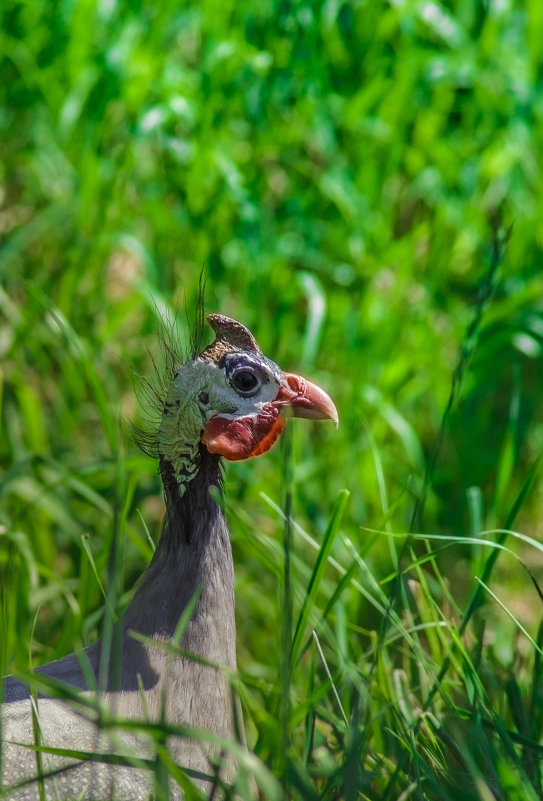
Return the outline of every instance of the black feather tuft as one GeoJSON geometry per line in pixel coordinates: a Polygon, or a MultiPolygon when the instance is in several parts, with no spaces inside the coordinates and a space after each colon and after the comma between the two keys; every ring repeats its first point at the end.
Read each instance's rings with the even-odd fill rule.
{"type": "Polygon", "coordinates": [[[189,348],[184,348],[180,340],[179,312],[177,307],[172,315],[158,308],[158,304],[154,302],[156,314],[156,332],[159,345],[159,359],[148,349],[149,356],[152,366],[151,378],[134,372],[134,388],[140,409],[138,423],[130,423],[130,429],[134,441],[143,452],[153,458],[158,458],[158,434],[168,388],[175,377],[181,365],[190,358],[194,358],[201,350],[205,324],[205,300],[206,274],[204,265],[199,278],[196,311],[192,322],[185,304],[185,319],[188,332],[189,348]]]}
{"type": "MultiPolygon", "coordinates": [[[[207,274],[205,264],[200,273],[198,287],[198,295],[196,305],[196,309],[193,324],[189,325],[190,337],[190,342],[191,356],[194,357],[201,353],[205,326],[205,292],[207,280],[207,274]]],[[[189,316],[185,308],[187,321],[189,320],[189,316]]]]}

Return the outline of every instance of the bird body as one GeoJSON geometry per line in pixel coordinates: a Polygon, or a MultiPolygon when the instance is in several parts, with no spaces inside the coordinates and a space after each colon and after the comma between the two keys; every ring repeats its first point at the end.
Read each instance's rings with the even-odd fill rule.
{"type": "MultiPolygon", "coordinates": [[[[166,505],[162,534],[151,562],[137,586],[133,599],[114,630],[109,654],[103,641],[37,669],[35,673],[58,680],[79,694],[80,704],[40,696],[37,702],[41,744],[45,747],[125,755],[131,759],[152,759],[154,746],[146,730],[96,726],[96,699],[118,720],[165,723],[168,728],[184,727],[214,734],[213,744],[201,739],[172,735],[167,738],[169,752],[175,764],[208,776],[214,772],[214,761],[222,759],[219,739],[234,740],[236,710],[229,675],[236,671],[233,561],[224,513],[214,497],[221,487],[221,457],[240,460],[269,449],[285,425],[281,412],[288,406],[296,416],[338,419],[333,404],[323,391],[298,376],[284,373],[263,355],[251,334],[241,323],[213,314],[208,319],[217,334],[214,343],[179,368],[166,393],[157,444],[166,505]]],[[[153,787],[151,774],[146,769],[79,760],[71,756],[43,754],[43,774],[71,766],[44,782],[50,797],[94,799],[114,797],[117,801],[147,799],[153,787]]],[[[37,742],[27,686],[12,677],[6,677],[2,712],[3,766],[2,783],[10,800],[39,799],[39,787],[35,781],[16,788],[36,775],[36,753],[23,745],[37,742]]],[[[225,758],[221,776],[232,779],[233,761],[225,758]]],[[[210,782],[201,776],[198,783],[209,790],[210,782]]]]}

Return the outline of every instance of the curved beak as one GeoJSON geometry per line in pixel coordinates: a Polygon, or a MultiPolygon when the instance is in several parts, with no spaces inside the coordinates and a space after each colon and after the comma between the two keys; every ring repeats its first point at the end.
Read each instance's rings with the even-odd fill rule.
{"type": "Polygon", "coordinates": [[[337,410],[333,402],[327,393],[319,387],[301,376],[284,372],[277,400],[289,408],[294,417],[318,420],[331,420],[337,424],[339,420],[337,410]]]}

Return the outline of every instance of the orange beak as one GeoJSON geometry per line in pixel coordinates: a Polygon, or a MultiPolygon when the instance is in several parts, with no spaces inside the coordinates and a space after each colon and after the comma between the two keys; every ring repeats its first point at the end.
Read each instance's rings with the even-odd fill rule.
{"type": "Polygon", "coordinates": [[[333,402],[327,393],[319,387],[306,379],[296,374],[285,373],[275,403],[281,402],[289,409],[294,417],[317,420],[324,420],[329,419],[338,424],[339,420],[337,410],[333,402]]]}

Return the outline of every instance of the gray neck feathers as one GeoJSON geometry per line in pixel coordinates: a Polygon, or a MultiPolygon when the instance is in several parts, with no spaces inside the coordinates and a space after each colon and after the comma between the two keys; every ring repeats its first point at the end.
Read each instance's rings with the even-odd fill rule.
{"type": "Polygon", "coordinates": [[[161,537],[152,560],[143,577],[133,599],[124,616],[123,627],[125,632],[123,652],[123,685],[126,689],[138,687],[134,666],[142,675],[144,686],[154,686],[163,670],[161,652],[152,652],[128,635],[131,629],[147,637],[168,641],[174,635],[181,615],[196,594],[199,599],[181,641],[181,649],[235,670],[234,572],[229,537],[223,512],[210,492],[211,487],[220,488],[220,460],[200,445],[198,478],[187,484],[185,493],[181,496],[170,464],[162,459],[160,466],[164,484],[166,510],[161,537]]]}
{"type": "MultiPolygon", "coordinates": [[[[199,444],[197,477],[186,484],[184,494],[179,494],[179,484],[174,473],[172,464],[162,457],[160,463],[160,470],[163,482],[166,507],[161,536],[152,560],[142,579],[133,601],[127,613],[156,585],[161,587],[161,592],[165,600],[170,606],[176,625],[179,615],[196,592],[205,590],[204,584],[210,571],[219,575],[224,570],[226,583],[232,583],[233,579],[230,543],[223,511],[213,496],[220,492],[221,476],[220,459],[199,444]]],[[[158,617],[151,608],[150,615],[158,617]]],[[[139,608],[138,613],[146,611],[139,608]]]]}

